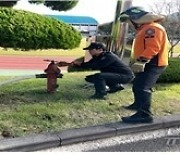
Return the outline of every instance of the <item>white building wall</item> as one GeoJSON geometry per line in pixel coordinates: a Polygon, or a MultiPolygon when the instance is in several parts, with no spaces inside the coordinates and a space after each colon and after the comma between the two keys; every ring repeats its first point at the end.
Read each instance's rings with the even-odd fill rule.
{"type": "Polygon", "coordinates": [[[89,27],[89,31],[96,31],[97,29],[97,25],[90,25],[89,27]]]}
{"type": "Polygon", "coordinates": [[[96,35],[97,30],[98,26],[96,25],[81,24],[80,24],[73,24],[71,25],[79,31],[83,33],[84,32],[85,33],[89,33],[89,35],[96,35]]]}

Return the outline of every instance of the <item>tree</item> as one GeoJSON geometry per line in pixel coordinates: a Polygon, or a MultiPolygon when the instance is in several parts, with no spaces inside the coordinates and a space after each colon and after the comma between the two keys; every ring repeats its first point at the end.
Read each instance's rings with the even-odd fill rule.
{"type": "Polygon", "coordinates": [[[158,14],[162,14],[163,13],[167,15],[166,18],[165,22],[162,23],[165,28],[166,28],[167,32],[171,47],[170,46],[169,53],[170,57],[173,57],[174,49],[174,48],[180,41],[180,1],[178,0],[173,0],[169,1],[163,1],[162,3],[158,2],[155,2],[152,7],[151,9],[154,13],[158,14]]]}
{"type": "Polygon", "coordinates": [[[44,3],[44,0],[28,0],[29,3],[36,3],[37,4],[44,3]]]}
{"type": "Polygon", "coordinates": [[[34,49],[47,49],[51,48],[60,49],[72,49],[78,47],[81,41],[81,33],[71,26],[62,22],[47,16],[37,14],[20,10],[16,10],[11,8],[0,8],[0,35],[1,37],[0,42],[0,46],[6,48],[10,48],[27,50],[34,49]]]}
{"type": "MultiPolygon", "coordinates": [[[[68,0],[64,1],[60,0],[27,0],[31,3],[38,3],[36,4],[43,3],[48,7],[49,7],[54,10],[62,11],[66,11],[70,9],[71,9],[77,5],[78,1],[79,0],[68,0]]],[[[15,0],[11,1],[7,0],[0,0],[0,6],[7,7],[12,7],[20,0],[15,0]]]]}
{"type": "Polygon", "coordinates": [[[44,4],[45,5],[52,8],[53,10],[66,11],[70,9],[71,9],[77,5],[78,1],[73,0],[69,1],[71,0],[65,1],[60,0],[58,1],[59,0],[51,1],[46,0],[44,4]]]}
{"type": "Polygon", "coordinates": [[[18,0],[9,1],[5,0],[0,0],[0,6],[5,7],[12,7],[16,4],[18,0]]]}
{"type": "Polygon", "coordinates": [[[98,33],[102,35],[111,35],[112,28],[113,22],[109,22],[111,23],[107,23],[99,25],[98,29],[98,33]]]}

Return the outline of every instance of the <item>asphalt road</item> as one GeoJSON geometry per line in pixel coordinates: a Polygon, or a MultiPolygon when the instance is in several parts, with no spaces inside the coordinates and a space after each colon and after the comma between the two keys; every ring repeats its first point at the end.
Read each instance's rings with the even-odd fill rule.
{"type": "Polygon", "coordinates": [[[60,152],[64,151],[73,152],[180,152],[180,128],[170,128],[172,129],[155,130],[157,131],[146,132],[142,133],[125,135],[121,136],[118,136],[110,138],[93,141],[89,141],[87,142],[64,146],[56,148],[42,150],[39,152],[60,152]]]}
{"type": "Polygon", "coordinates": [[[173,139],[169,139],[165,137],[156,139],[152,139],[140,141],[136,142],[120,144],[117,144],[113,146],[111,146],[89,150],[91,152],[180,152],[180,137],[179,135],[179,139],[177,139],[175,143],[173,143],[173,139]],[[170,143],[167,142],[171,141],[170,142],[170,143]]]}

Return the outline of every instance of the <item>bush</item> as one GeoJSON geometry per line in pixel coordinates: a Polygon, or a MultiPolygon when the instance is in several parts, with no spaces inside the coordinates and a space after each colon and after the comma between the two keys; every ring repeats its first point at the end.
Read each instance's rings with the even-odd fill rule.
{"type": "Polygon", "coordinates": [[[32,13],[24,11],[20,11],[8,8],[1,8],[0,11],[0,35],[1,37],[0,42],[0,46],[5,47],[19,48],[27,50],[32,49],[45,49],[52,48],[71,49],[79,46],[81,39],[81,34],[71,26],[50,17],[45,16],[32,13]]]}
{"type": "Polygon", "coordinates": [[[180,82],[180,59],[178,58],[173,58],[169,59],[169,65],[165,71],[160,77],[158,81],[158,82],[169,83],[176,83],[180,82]]]}

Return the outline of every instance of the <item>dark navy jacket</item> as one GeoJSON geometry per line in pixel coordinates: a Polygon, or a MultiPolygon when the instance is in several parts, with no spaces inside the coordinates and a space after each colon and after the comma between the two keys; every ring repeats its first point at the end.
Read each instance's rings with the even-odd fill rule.
{"type": "Polygon", "coordinates": [[[100,70],[102,72],[115,73],[119,74],[132,75],[133,77],[133,73],[130,68],[130,67],[123,63],[118,56],[111,52],[103,52],[102,54],[96,57],[94,57],[89,61],[81,64],[81,67],[84,68],[90,68],[96,70],[100,70]]]}

